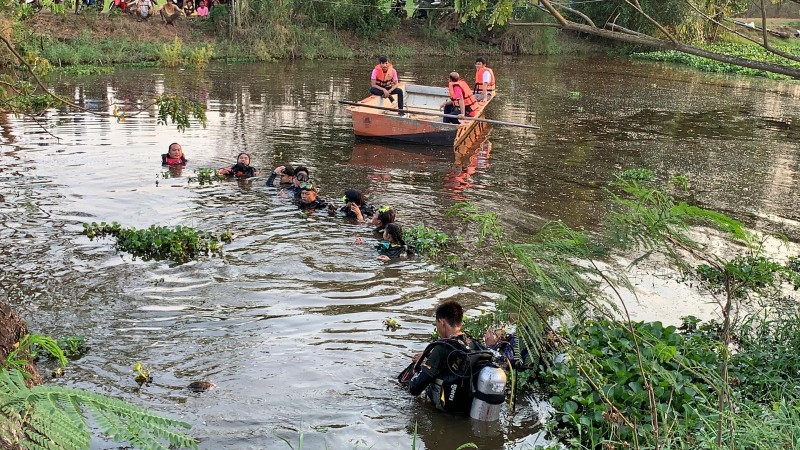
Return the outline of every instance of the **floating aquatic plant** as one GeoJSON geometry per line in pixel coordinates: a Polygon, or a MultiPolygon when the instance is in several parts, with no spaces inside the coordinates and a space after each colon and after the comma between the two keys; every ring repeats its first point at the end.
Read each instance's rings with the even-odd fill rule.
{"type": "Polygon", "coordinates": [[[215,169],[211,168],[199,168],[195,170],[196,176],[187,178],[189,183],[194,182],[198,182],[201,186],[207,184],[211,184],[215,181],[220,181],[225,179],[225,176],[219,174],[215,169]]]}
{"type": "Polygon", "coordinates": [[[218,235],[211,233],[196,230],[190,227],[182,226],[170,227],[154,225],[146,229],[123,228],[117,223],[93,222],[89,224],[83,224],[84,229],[83,233],[90,238],[112,236],[117,239],[115,247],[119,250],[130,253],[135,257],[140,257],[145,260],[163,260],[167,259],[182,263],[186,262],[201,256],[222,255],[222,243],[229,243],[232,239],[232,235],[229,230],[218,235]]]}

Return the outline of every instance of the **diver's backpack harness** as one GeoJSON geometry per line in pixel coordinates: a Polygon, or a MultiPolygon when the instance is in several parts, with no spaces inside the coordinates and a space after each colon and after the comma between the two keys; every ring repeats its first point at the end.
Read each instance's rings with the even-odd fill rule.
{"type": "Polygon", "coordinates": [[[499,367],[494,363],[495,355],[491,350],[485,349],[471,351],[467,343],[456,338],[446,338],[435,341],[427,346],[420,357],[414,365],[414,373],[419,372],[423,362],[436,347],[442,345],[450,350],[446,359],[446,364],[450,373],[440,373],[438,377],[442,382],[442,391],[455,387],[458,390],[469,392],[471,399],[477,399],[492,405],[498,405],[503,403],[505,399],[504,394],[487,394],[482,392],[477,388],[478,374],[485,367],[499,367]]]}

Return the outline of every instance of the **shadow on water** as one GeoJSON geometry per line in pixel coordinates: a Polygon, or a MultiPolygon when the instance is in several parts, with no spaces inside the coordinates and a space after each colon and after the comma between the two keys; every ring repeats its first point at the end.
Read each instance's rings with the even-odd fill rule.
{"type": "MultiPolygon", "coordinates": [[[[506,413],[495,429],[474,429],[470,420],[441,415],[403,393],[392,381],[431,333],[433,308],[444,299],[459,299],[471,313],[492,304],[476,287],[443,287],[434,282],[438,268],[418,258],[384,264],[376,260],[372,230],[326,214],[304,214],[260,178],[203,185],[188,182],[198,168],[229,166],[243,150],[265,174],[279,164],[307,165],[323,197],[335,202],[348,187],[361,190],[372,203],[394,205],[401,225],[421,224],[454,232],[462,226],[444,214],[455,202],[467,200],[496,213],[512,237],[524,239],[545,221],[559,219],[576,228],[597,230],[608,207],[601,186],[623,167],[650,167],[666,175],[687,174],[699,204],[729,212],[764,230],[796,229],[800,218],[800,164],[796,144],[800,91],[795,84],[672,72],[662,66],[634,64],[623,60],[505,59],[493,64],[502,95],[492,102],[486,115],[492,119],[539,124],[541,131],[497,127],[458,151],[354,141],[349,118],[336,100],[364,98],[371,61],[214,65],[202,74],[163,69],[118,69],[114,75],[56,79],[52,84],[58,92],[101,111],[115,101],[134,106],[157,92],[179,92],[208,106],[209,128],[191,127],[184,135],[158,124],[153,109],[120,123],[66,110],[50,110],[42,118],[61,142],[30,121],[4,117],[0,123],[0,292],[27,319],[32,330],[55,336],[86,335],[92,348],[57,383],[110,393],[190,422],[203,448],[285,448],[277,434],[294,441],[303,432],[307,448],[410,448],[414,422],[425,448],[452,448],[471,441],[483,448],[523,448],[541,440],[538,409],[533,398],[521,401],[515,414],[506,413]],[[110,240],[91,241],[80,235],[81,222],[114,220],[125,226],[187,225],[210,231],[232,230],[235,236],[222,257],[183,264],[138,260],[116,253],[110,240]],[[190,161],[180,172],[161,168],[159,155],[177,140],[190,161]],[[137,360],[153,368],[155,383],[136,392],[131,369],[137,360]],[[188,383],[198,378],[213,381],[217,388],[201,395],[186,390],[188,383]],[[403,327],[390,333],[381,324],[389,316],[403,327]],[[362,236],[369,244],[354,244],[362,236]]],[[[444,84],[442,61],[414,60],[397,65],[402,79],[423,84],[444,84]]],[[[633,312],[638,319],[651,318],[649,305],[639,303],[633,312]]],[[[454,67],[472,67],[468,58],[445,62],[454,67]]]]}

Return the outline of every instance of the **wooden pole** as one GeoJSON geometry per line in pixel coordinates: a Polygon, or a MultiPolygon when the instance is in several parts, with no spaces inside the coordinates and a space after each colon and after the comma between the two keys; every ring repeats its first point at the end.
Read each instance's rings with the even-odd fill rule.
{"type": "Polygon", "coordinates": [[[403,112],[407,114],[415,114],[451,118],[462,120],[468,120],[487,123],[495,125],[510,126],[532,129],[540,129],[540,127],[535,125],[524,124],[502,121],[473,117],[462,117],[455,115],[431,112],[406,109],[402,110],[395,108],[376,106],[351,101],[339,100],[340,104],[390,111],[399,112],[403,112]]]}

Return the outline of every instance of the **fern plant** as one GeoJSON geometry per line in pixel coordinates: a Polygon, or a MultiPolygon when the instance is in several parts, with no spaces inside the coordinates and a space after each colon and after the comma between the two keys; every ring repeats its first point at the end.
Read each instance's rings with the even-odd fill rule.
{"type": "Polygon", "coordinates": [[[25,449],[82,449],[90,447],[91,438],[86,416],[102,430],[103,434],[117,442],[126,442],[139,449],[197,448],[197,442],[179,429],[191,427],[187,423],[158,416],[142,408],[124,401],[82,390],[56,386],[39,385],[30,388],[25,385],[25,377],[20,370],[0,370],[0,397],[3,403],[0,407],[0,437],[5,444],[25,449]]]}

